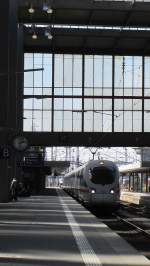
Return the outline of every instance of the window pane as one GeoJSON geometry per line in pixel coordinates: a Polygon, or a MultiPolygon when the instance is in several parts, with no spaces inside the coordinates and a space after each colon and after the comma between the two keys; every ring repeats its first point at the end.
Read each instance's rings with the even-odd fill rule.
{"type": "Polygon", "coordinates": [[[63,93],[63,95],[72,95],[73,93],[73,89],[70,87],[65,87],[63,93]]]}
{"type": "Polygon", "coordinates": [[[82,120],[82,116],[81,112],[73,112],[73,131],[76,132],[81,132],[81,127],[82,125],[81,120],[82,122],[81,118],[82,120]]]}
{"type": "Polygon", "coordinates": [[[123,110],[123,99],[116,99],[118,100],[114,100],[114,109],[117,110],[123,110]]]}
{"type": "Polygon", "coordinates": [[[125,99],[124,102],[124,110],[132,110],[132,99],[125,99]]]}
{"type": "Polygon", "coordinates": [[[55,88],[54,90],[54,94],[57,95],[63,96],[64,94],[64,88],[55,88]]]}
{"type": "Polygon", "coordinates": [[[84,102],[84,110],[93,110],[94,108],[94,103],[93,99],[85,99],[84,102]]]}
{"type": "Polygon", "coordinates": [[[24,68],[25,70],[29,69],[33,69],[33,54],[31,53],[25,53],[24,60],[24,68]]]}
{"type": "Polygon", "coordinates": [[[133,110],[142,110],[142,100],[138,99],[133,99],[133,110]]]}
{"type": "Polygon", "coordinates": [[[55,98],[54,101],[54,110],[63,110],[63,99],[55,98]]]}
{"type": "MultiPolygon", "coordinates": [[[[133,80],[134,84],[133,85],[134,88],[142,88],[142,57],[135,56],[134,59],[134,67],[133,80]]],[[[142,95],[142,91],[141,89],[141,93],[142,95]]]]}
{"type": "Polygon", "coordinates": [[[115,56],[115,95],[118,96],[142,96],[142,57],[134,56],[115,56]]]}
{"type": "Polygon", "coordinates": [[[95,111],[102,110],[102,99],[94,99],[94,109],[95,111]]]}
{"type": "Polygon", "coordinates": [[[69,131],[67,132],[72,131],[72,110],[71,112],[69,111],[65,111],[64,114],[64,122],[63,131],[69,131]]]}
{"type": "Polygon", "coordinates": [[[52,85],[52,55],[50,54],[44,54],[43,57],[43,65],[44,69],[43,74],[43,86],[46,87],[51,87],[52,85]]]}
{"type": "Polygon", "coordinates": [[[42,88],[36,88],[38,87],[34,88],[33,89],[33,95],[42,95],[43,93],[42,88]]]}
{"type": "Polygon", "coordinates": [[[43,110],[51,110],[51,99],[47,98],[49,99],[43,99],[43,110]]]}
{"type": "Polygon", "coordinates": [[[84,92],[85,96],[93,96],[94,92],[94,89],[89,87],[88,87],[84,89],[84,92]]]}
{"type": "Polygon", "coordinates": [[[58,54],[60,55],[55,55],[55,62],[54,77],[55,75],[54,81],[55,87],[59,87],[63,86],[64,81],[63,78],[63,55],[58,54]]]}
{"type": "Polygon", "coordinates": [[[145,62],[144,66],[145,70],[144,75],[144,79],[145,91],[144,89],[145,96],[150,96],[150,57],[145,57],[144,63],[145,62]]]}
{"type": "Polygon", "coordinates": [[[32,109],[36,110],[34,109],[42,110],[42,99],[33,99],[34,104],[34,108],[32,109]]]}
{"type": "Polygon", "coordinates": [[[103,99],[103,110],[112,110],[112,100],[110,99],[103,99]]]}
{"type": "Polygon", "coordinates": [[[123,111],[115,111],[114,114],[114,131],[117,132],[123,132],[123,111]]]}
{"type": "Polygon", "coordinates": [[[33,99],[24,99],[24,109],[32,109],[33,107],[33,99]]]}
{"type": "Polygon", "coordinates": [[[43,88],[43,95],[52,95],[52,88],[43,88]]]}
{"type": "Polygon", "coordinates": [[[33,87],[33,81],[34,79],[33,72],[25,72],[24,75],[24,87],[33,87]]]}
{"type": "Polygon", "coordinates": [[[112,56],[104,56],[104,78],[103,76],[104,80],[103,82],[104,82],[103,86],[105,87],[109,87],[112,88],[112,56]]]}
{"type": "Polygon", "coordinates": [[[93,85],[93,70],[94,60],[93,55],[85,55],[85,87],[93,87],[94,83],[93,85]]]}
{"type": "Polygon", "coordinates": [[[24,88],[24,95],[33,95],[33,88],[24,88]]]}
{"type": "Polygon", "coordinates": [[[145,111],[144,114],[144,132],[150,132],[150,111],[148,112],[145,111]]]}
{"type": "Polygon", "coordinates": [[[103,129],[103,132],[111,132],[112,130],[112,112],[104,111],[103,112],[103,127],[102,125],[103,129]]]}
{"type": "Polygon", "coordinates": [[[95,87],[94,90],[94,96],[101,96],[103,93],[103,89],[98,87],[95,87]]]}
{"type": "Polygon", "coordinates": [[[141,132],[142,130],[142,112],[133,112],[133,132],[141,132]]]}
{"type": "Polygon", "coordinates": [[[42,87],[42,72],[41,74],[38,70],[38,72],[34,72],[34,87],[42,87]]]}
{"type": "Polygon", "coordinates": [[[144,109],[146,110],[150,110],[150,99],[146,99],[144,102],[144,109]]]}
{"type": "Polygon", "coordinates": [[[33,131],[32,128],[32,119],[26,119],[25,121],[24,119],[23,126],[23,130],[26,131],[32,132],[33,131]]]}
{"type": "Polygon", "coordinates": [[[69,87],[73,86],[72,85],[72,77],[73,79],[72,74],[72,55],[64,55],[64,86],[69,87]]]}
{"type": "MultiPolygon", "coordinates": [[[[118,87],[118,90],[123,87],[123,56],[115,56],[115,86],[116,90],[118,87]]],[[[115,95],[117,95],[116,93],[118,92],[116,91],[115,95]]]]}
{"type": "Polygon", "coordinates": [[[73,110],[82,110],[82,100],[80,99],[73,99],[73,110]]]}
{"type": "Polygon", "coordinates": [[[100,113],[94,113],[94,132],[102,132],[102,113],[98,112],[100,113]]]}
{"type": "Polygon", "coordinates": [[[51,112],[47,111],[43,111],[43,129],[44,133],[46,131],[48,131],[46,132],[51,131],[51,112]]]}
{"type": "Polygon", "coordinates": [[[94,56],[94,87],[102,87],[102,72],[103,74],[102,70],[103,60],[103,56],[96,56],[98,55],[94,56]]]}
{"type": "Polygon", "coordinates": [[[23,129],[25,131],[32,131],[32,111],[24,111],[24,118],[23,116],[24,121],[23,126],[24,124],[23,129]]]}
{"type": "Polygon", "coordinates": [[[74,87],[73,90],[73,95],[77,95],[81,96],[82,94],[82,88],[83,87],[79,88],[74,87]]]}
{"type": "Polygon", "coordinates": [[[54,111],[54,131],[60,131],[60,133],[63,129],[63,125],[62,127],[63,123],[63,112],[61,111],[54,111]]]}
{"type": "MultiPolygon", "coordinates": [[[[43,54],[34,54],[34,69],[38,69],[43,67],[43,54]]],[[[42,71],[34,71],[34,87],[42,87],[42,71]]]]}
{"type": "Polygon", "coordinates": [[[72,99],[64,99],[64,110],[72,110],[73,108],[72,109],[73,103],[72,99]]]}
{"type": "Polygon", "coordinates": [[[74,55],[73,58],[73,86],[76,87],[82,87],[82,56],[80,55],[74,55]]]}
{"type": "Polygon", "coordinates": [[[124,111],[124,132],[132,132],[132,112],[128,111],[124,111]]]}
{"type": "Polygon", "coordinates": [[[124,74],[124,87],[128,88],[132,88],[133,86],[133,71],[132,73],[133,69],[133,57],[129,56],[124,56],[124,62],[123,60],[122,70],[124,74]]]}
{"type": "Polygon", "coordinates": [[[33,114],[33,131],[42,131],[42,112],[40,111],[34,111],[33,114]]]}
{"type": "Polygon", "coordinates": [[[84,115],[84,131],[87,132],[92,132],[93,130],[93,112],[89,111],[87,112],[85,112],[84,115]]]}

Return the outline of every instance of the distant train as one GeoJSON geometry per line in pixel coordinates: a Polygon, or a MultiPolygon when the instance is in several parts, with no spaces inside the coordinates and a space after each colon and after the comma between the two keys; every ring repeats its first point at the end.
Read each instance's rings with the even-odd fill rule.
{"type": "Polygon", "coordinates": [[[106,160],[91,160],[84,165],[69,173],[64,176],[63,186],[66,191],[71,194],[80,201],[88,205],[97,207],[101,207],[106,206],[111,209],[113,209],[119,206],[120,195],[119,180],[119,172],[118,168],[114,162],[106,160]]]}

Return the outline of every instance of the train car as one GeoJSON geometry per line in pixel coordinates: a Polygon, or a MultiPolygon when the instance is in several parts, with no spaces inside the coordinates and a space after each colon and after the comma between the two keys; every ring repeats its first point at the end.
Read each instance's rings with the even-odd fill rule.
{"type": "Polygon", "coordinates": [[[82,202],[90,206],[100,207],[105,206],[111,208],[115,208],[119,206],[120,197],[119,178],[119,172],[118,168],[114,162],[106,160],[91,160],[84,165],[69,173],[64,176],[63,186],[65,190],[82,202]]]}

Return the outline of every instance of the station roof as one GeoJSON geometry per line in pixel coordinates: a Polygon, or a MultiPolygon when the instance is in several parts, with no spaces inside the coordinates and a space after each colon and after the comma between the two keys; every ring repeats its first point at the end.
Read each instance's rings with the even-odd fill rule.
{"type": "MultiPolygon", "coordinates": [[[[82,133],[84,132],[52,132],[54,133],[45,132],[39,133],[41,132],[34,132],[34,134],[31,132],[24,132],[24,136],[28,139],[29,143],[29,145],[38,146],[44,146],[49,147],[56,146],[60,147],[64,146],[73,147],[73,146],[80,147],[82,146],[87,147],[120,147],[124,146],[133,147],[141,147],[150,146],[150,141],[149,132],[141,133],[143,132],[129,132],[131,133],[126,132],[120,133],[122,132],[116,132],[114,133],[110,132],[104,133],[106,132],[88,132],[82,133]]],[[[4,140],[1,137],[0,142],[4,140]]]]}
{"type": "Polygon", "coordinates": [[[19,0],[19,22],[24,23],[38,23],[59,24],[63,24],[86,25],[97,25],[118,26],[129,26],[150,27],[149,13],[150,15],[150,2],[139,2],[128,0],[130,1],[115,1],[105,0],[107,1],[99,0],[50,0],[49,2],[53,11],[52,15],[45,12],[43,12],[43,0],[35,0],[29,1],[23,0],[19,0]],[[31,1],[35,10],[34,14],[30,14],[28,11],[29,5],[31,1]]]}
{"type": "Polygon", "coordinates": [[[19,15],[18,13],[19,22],[24,24],[24,46],[25,52],[35,52],[74,53],[97,54],[115,54],[138,55],[150,55],[150,21],[149,17],[150,11],[150,2],[117,1],[87,0],[48,0],[50,1],[36,0],[29,1],[23,0],[19,0],[19,15]],[[49,3],[53,11],[52,14],[48,14],[43,9],[43,3],[49,3]],[[32,39],[32,32],[31,27],[27,27],[27,25],[34,25],[39,39],[32,39]],[[50,41],[45,35],[45,31],[47,27],[50,27],[53,38],[50,41]],[[35,12],[32,14],[28,12],[30,2],[34,8],[35,12]]]}
{"type": "Polygon", "coordinates": [[[135,173],[145,173],[150,172],[150,167],[140,167],[138,168],[132,168],[120,170],[120,173],[125,174],[132,173],[130,174],[135,173]]]}
{"type": "Polygon", "coordinates": [[[117,54],[140,55],[150,55],[150,31],[136,30],[128,30],[108,29],[95,29],[73,28],[64,28],[54,27],[51,31],[53,38],[52,40],[46,39],[48,38],[44,35],[45,31],[45,28],[36,28],[36,32],[38,36],[37,40],[32,39],[32,29],[24,27],[24,46],[25,52],[39,52],[70,53],[74,53],[81,54],[79,53],[91,54],[117,54]]]}

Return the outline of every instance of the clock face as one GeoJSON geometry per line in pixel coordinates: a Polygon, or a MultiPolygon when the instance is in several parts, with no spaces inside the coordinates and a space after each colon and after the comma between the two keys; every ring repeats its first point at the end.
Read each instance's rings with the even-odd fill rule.
{"type": "Polygon", "coordinates": [[[27,139],[23,136],[18,136],[14,138],[13,143],[14,148],[19,151],[23,151],[28,147],[28,143],[27,139]]]}

